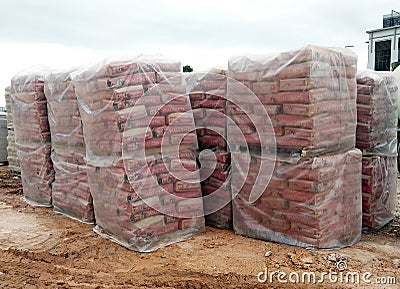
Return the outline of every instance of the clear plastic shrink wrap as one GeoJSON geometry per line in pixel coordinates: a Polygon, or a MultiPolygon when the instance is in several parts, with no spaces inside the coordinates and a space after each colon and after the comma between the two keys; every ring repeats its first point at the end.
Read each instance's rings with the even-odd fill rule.
{"type": "MultiPolygon", "coordinates": [[[[351,245],[359,240],[362,228],[361,185],[361,173],[362,153],[355,148],[356,119],[356,55],[347,49],[329,48],[309,45],[301,49],[268,56],[244,56],[234,57],[229,60],[228,75],[250,89],[263,105],[256,105],[254,101],[242,95],[243,89],[239,89],[234,82],[228,82],[228,90],[230,97],[236,104],[228,104],[228,113],[243,134],[249,154],[245,156],[242,146],[233,146],[231,153],[231,159],[244,159],[232,165],[233,225],[235,231],[243,235],[255,238],[305,247],[326,248],[337,248],[351,245]],[[276,143],[276,158],[267,158],[258,152],[264,149],[268,151],[272,149],[271,142],[275,137],[276,143]],[[262,191],[259,198],[251,198],[254,190],[262,191]],[[257,117],[266,111],[271,123],[264,117],[257,117]],[[248,171],[241,165],[249,161],[248,171]],[[264,162],[267,166],[261,169],[264,162]],[[241,105],[242,110],[236,108],[241,105]],[[269,145],[263,145],[263,141],[269,145]]],[[[238,133],[232,131],[228,124],[228,142],[237,143],[238,133]]]]}
{"type": "Polygon", "coordinates": [[[16,172],[21,172],[20,165],[17,153],[17,150],[15,142],[15,136],[13,120],[11,104],[11,87],[6,87],[5,92],[5,97],[7,113],[7,127],[8,131],[7,140],[8,145],[7,148],[7,158],[9,167],[11,171],[16,172]]]}
{"type": "Polygon", "coordinates": [[[395,78],[391,72],[378,72],[371,70],[365,70],[357,73],[357,123],[356,146],[366,153],[370,153],[384,155],[397,155],[397,124],[398,88],[395,82],[395,78]]]}
{"type": "Polygon", "coordinates": [[[54,171],[51,159],[51,142],[49,126],[47,114],[47,105],[44,90],[44,76],[46,68],[34,68],[21,72],[12,78],[11,85],[11,101],[17,150],[20,161],[23,190],[25,200],[32,205],[51,206],[52,201],[51,188],[54,177],[54,171]]]}
{"type": "Polygon", "coordinates": [[[201,182],[204,205],[206,224],[215,226],[221,228],[232,228],[232,210],[230,188],[230,154],[227,150],[227,114],[226,110],[227,96],[227,79],[225,70],[215,68],[203,73],[197,73],[192,77],[192,81],[187,80],[191,78],[186,76],[187,89],[191,102],[194,118],[199,148],[197,153],[201,169],[201,182]],[[227,204],[221,208],[223,203],[227,204]],[[212,195],[212,197],[205,197],[212,195]]]}
{"type": "Polygon", "coordinates": [[[393,219],[397,204],[397,160],[396,156],[387,156],[371,155],[369,156],[363,156],[362,179],[362,190],[363,212],[363,227],[374,229],[379,229],[393,219]]]}
{"type": "Polygon", "coordinates": [[[70,75],[75,70],[68,70],[66,71],[52,71],[45,76],[45,95],[47,100],[48,110],[48,118],[51,132],[52,152],[51,156],[55,172],[55,178],[52,188],[52,201],[54,210],[63,214],[79,220],[86,223],[93,223],[94,219],[93,204],[87,179],[86,162],[85,158],[86,152],[80,113],[77,100],[70,75]]]}
{"type": "MultiPolygon", "coordinates": [[[[354,148],[355,144],[356,118],[356,78],[355,80],[357,56],[349,50],[334,48],[328,48],[310,45],[301,49],[268,56],[243,56],[233,57],[229,59],[228,75],[249,88],[262,103],[270,118],[272,123],[278,151],[291,153],[303,157],[345,151],[354,148]]],[[[254,127],[250,125],[246,117],[236,117],[235,122],[240,125],[249,146],[260,146],[260,139],[254,135],[254,127]]],[[[238,94],[231,96],[234,101],[243,106],[253,106],[247,99],[238,94]]],[[[254,105],[252,115],[257,116],[263,108],[254,105]]],[[[228,126],[228,139],[236,137],[230,135],[228,126]]],[[[234,88],[228,90],[234,92],[234,88]]],[[[264,138],[263,133],[259,137],[264,138]]]]}
{"type": "Polygon", "coordinates": [[[379,229],[393,219],[397,203],[397,149],[398,89],[393,72],[378,72],[371,70],[365,70],[357,73],[357,121],[356,146],[363,151],[363,181],[362,185],[363,197],[363,227],[367,229],[379,229]]]}
{"type": "Polygon", "coordinates": [[[361,235],[362,214],[361,209],[361,162],[362,154],[357,148],[343,153],[317,157],[292,163],[280,160],[279,153],[277,159],[272,177],[266,189],[260,198],[254,204],[248,201],[250,193],[255,183],[255,177],[259,175],[264,176],[259,170],[261,158],[252,154],[248,174],[233,168],[232,181],[232,194],[238,194],[233,201],[234,228],[236,232],[249,237],[304,247],[327,248],[337,248],[351,245],[358,241],[361,235]],[[245,183],[242,188],[236,186],[236,179],[245,178],[245,183]]]}
{"type": "Polygon", "coordinates": [[[203,204],[201,198],[200,178],[195,157],[197,142],[189,98],[186,94],[186,86],[182,84],[181,63],[160,58],[140,56],[135,58],[119,60],[108,60],[81,71],[74,75],[73,79],[83,124],[83,129],[86,147],[88,177],[96,219],[95,232],[130,249],[142,252],[149,252],[172,243],[180,241],[204,230],[203,204]]]}

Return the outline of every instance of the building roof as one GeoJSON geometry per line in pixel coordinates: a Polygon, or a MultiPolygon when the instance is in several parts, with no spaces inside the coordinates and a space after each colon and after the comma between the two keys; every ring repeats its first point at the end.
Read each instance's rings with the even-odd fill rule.
{"type": "Polygon", "coordinates": [[[396,26],[389,27],[376,29],[367,31],[365,32],[368,33],[368,34],[380,31],[390,30],[393,29],[400,28],[400,25],[396,25],[396,26]]]}

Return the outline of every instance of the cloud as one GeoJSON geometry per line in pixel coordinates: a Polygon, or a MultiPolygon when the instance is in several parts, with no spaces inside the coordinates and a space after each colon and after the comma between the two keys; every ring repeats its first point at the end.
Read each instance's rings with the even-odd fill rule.
{"type": "Polygon", "coordinates": [[[398,1],[381,0],[377,6],[376,1],[312,0],[297,1],[293,0],[268,1],[258,0],[218,0],[186,1],[176,0],[130,1],[80,0],[58,1],[44,0],[2,0],[2,8],[3,14],[0,18],[0,44],[1,50],[0,89],[4,88],[11,76],[19,70],[37,63],[41,63],[53,66],[61,66],[121,53],[136,55],[142,53],[160,53],[182,60],[200,70],[216,65],[226,65],[229,56],[244,53],[267,53],[273,51],[284,51],[301,47],[307,44],[342,47],[352,44],[359,58],[359,68],[366,68],[367,57],[366,30],[382,27],[382,15],[397,7],[398,1]]]}

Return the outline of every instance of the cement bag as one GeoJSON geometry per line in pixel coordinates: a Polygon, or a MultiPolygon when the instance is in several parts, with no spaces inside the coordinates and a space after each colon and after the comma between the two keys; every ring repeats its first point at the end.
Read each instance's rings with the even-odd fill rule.
{"type": "Polygon", "coordinates": [[[227,133],[227,127],[228,123],[227,118],[226,105],[228,100],[227,91],[227,78],[223,69],[213,69],[207,72],[195,74],[191,77],[186,77],[187,89],[191,103],[196,129],[198,144],[198,148],[197,153],[200,166],[200,174],[206,224],[221,228],[232,228],[232,209],[230,187],[230,153],[228,152],[227,133]]]}
{"type": "Polygon", "coordinates": [[[181,63],[165,59],[140,56],[135,58],[119,60],[107,60],[76,73],[73,78],[83,124],[89,184],[92,194],[97,226],[94,230],[102,236],[110,239],[130,249],[142,252],[149,252],[175,242],[181,241],[197,233],[204,231],[203,203],[201,199],[201,188],[195,160],[197,142],[189,98],[185,96],[186,88],[182,81],[181,70],[181,63]]]}
{"type": "Polygon", "coordinates": [[[370,229],[378,229],[382,227],[392,220],[397,206],[397,160],[396,156],[363,156],[362,171],[362,196],[363,218],[363,227],[370,229]]]}
{"type": "Polygon", "coordinates": [[[54,171],[50,155],[51,153],[51,142],[50,131],[47,114],[47,103],[44,92],[44,80],[45,68],[33,68],[22,72],[14,76],[11,82],[11,103],[13,114],[16,146],[21,167],[21,175],[25,200],[32,205],[51,206],[52,201],[51,194],[51,186],[54,180],[54,171]]]}
{"type": "MultiPolygon", "coordinates": [[[[269,138],[272,133],[276,139],[276,146],[278,150],[303,157],[345,151],[354,147],[355,142],[356,118],[356,82],[355,78],[357,58],[355,54],[345,49],[321,47],[309,45],[301,49],[272,55],[251,56],[247,55],[233,57],[229,59],[228,75],[234,79],[240,82],[254,93],[262,104],[256,106],[245,98],[240,93],[232,95],[232,99],[243,106],[249,106],[253,108],[252,116],[254,117],[266,111],[271,119],[272,127],[265,127],[265,131],[260,129],[261,133],[256,134],[254,124],[249,122],[249,116],[236,116],[235,123],[240,125],[246,136],[247,143],[255,147],[260,146],[260,141],[265,138],[269,138]]],[[[263,128],[265,117],[255,126],[263,128]]],[[[235,92],[229,85],[228,90],[235,92]]],[[[230,135],[228,126],[228,137],[230,135]]]]}
{"type": "Polygon", "coordinates": [[[70,75],[75,70],[68,70],[64,71],[52,71],[45,76],[45,95],[47,100],[48,110],[48,117],[51,134],[52,146],[52,160],[55,171],[55,179],[52,188],[52,202],[55,211],[83,222],[88,223],[94,223],[94,215],[92,198],[87,180],[86,165],[86,155],[85,144],[81,119],[77,100],[70,75]]]}
{"type": "Polygon", "coordinates": [[[236,196],[233,201],[233,224],[235,232],[249,237],[303,247],[324,248],[339,248],[352,245],[358,241],[361,235],[362,224],[361,191],[361,164],[362,154],[358,149],[341,153],[316,157],[291,163],[277,155],[274,170],[269,182],[265,182],[268,174],[259,169],[263,159],[254,153],[249,160],[250,164],[248,172],[243,172],[232,163],[232,194],[236,196]],[[263,186],[264,183],[269,183],[260,198],[253,202],[249,202],[249,196],[255,186],[263,186]],[[239,183],[242,178],[246,179],[243,186],[239,183]]]}
{"type": "Polygon", "coordinates": [[[356,146],[361,149],[366,153],[389,155],[397,155],[397,108],[398,88],[392,72],[378,72],[370,70],[366,70],[357,73],[357,123],[356,146]]]}

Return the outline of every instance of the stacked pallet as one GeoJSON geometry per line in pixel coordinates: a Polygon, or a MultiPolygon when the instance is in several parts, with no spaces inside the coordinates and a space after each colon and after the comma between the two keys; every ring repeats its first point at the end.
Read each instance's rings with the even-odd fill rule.
{"type": "MultiPolygon", "coordinates": [[[[237,174],[232,174],[232,183],[233,191],[238,190],[236,182],[243,178],[245,182],[239,193],[233,201],[234,219],[234,228],[237,233],[255,238],[304,247],[331,248],[347,246],[355,243],[361,235],[361,186],[356,184],[361,184],[361,151],[354,149],[347,152],[313,158],[292,163],[279,160],[279,155],[275,165],[275,169],[266,189],[260,198],[251,205],[248,200],[251,192],[257,185],[263,188],[263,179],[268,177],[258,170],[263,160],[260,156],[252,155],[250,169],[248,175],[240,174],[239,170],[233,169],[237,174]],[[256,181],[257,176],[261,176],[261,180],[256,181]]],[[[241,158],[242,153],[235,157],[241,158]]]]}
{"type": "Polygon", "coordinates": [[[58,212],[86,223],[94,223],[94,216],[92,200],[87,179],[86,164],[85,158],[86,153],[80,114],[76,97],[71,81],[70,73],[74,71],[65,71],[63,72],[53,72],[45,76],[45,95],[47,100],[48,110],[48,118],[50,127],[52,147],[53,151],[51,156],[55,172],[55,178],[52,188],[52,201],[54,210],[58,212]]]}
{"type": "Polygon", "coordinates": [[[235,125],[228,126],[228,142],[237,144],[231,158],[238,158],[238,162],[232,162],[232,194],[236,196],[233,201],[233,218],[235,231],[246,236],[306,247],[327,248],[348,246],[356,242],[361,234],[361,152],[355,149],[356,115],[356,56],[347,50],[308,46],[299,50],[283,53],[276,56],[255,58],[247,56],[232,58],[229,63],[229,75],[240,83],[231,82],[228,91],[232,104],[228,108],[235,125]],[[243,145],[249,149],[249,156],[239,159],[243,152],[243,145]],[[255,95],[244,97],[250,90],[255,95]],[[276,159],[271,152],[277,151],[276,159]]]}
{"type": "Polygon", "coordinates": [[[6,163],[7,161],[7,138],[8,134],[7,123],[7,117],[5,113],[1,114],[0,115],[0,163],[6,163]]]}
{"type": "Polygon", "coordinates": [[[21,174],[24,196],[26,201],[32,205],[51,206],[52,203],[51,186],[54,179],[54,171],[51,159],[51,140],[47,112],[47,104],[44,92],[44,86],[43,71],[36,72],[23,72],[15,76],[11,82],[11,103],[13,115],[16,145],[21,167],[21,174]]]}
{"type": "Polygon", "coordinates": [[[221,228],[232,228],[232,212],[230,188],[230,154],[227,150],[227,130],[226,107],[227,79],[224,70],[211,70],[210,72],[197,74],[191,77],[197,80],[186,81],[190,84],[187,87],[191,103],[194,117],[199,148],[198,152],[201,169],[202,190],[206,223],[221,228]]]}
{"type": "Polygon", "coordinates": [[[363,224],[364,227],[374,229],[380,228],[392,220],[396,210],[397,200],[397,160],[396,156],[388,156],[371,155],[367,156],[363,156],[362,174],[362,190],[363,224]]]}
{"type": "Polygon", "coordinates": [[[97,225],[94,230],[100,235],[131,249],[141,252],[150,252],[162,247],[185,239],[204,230],[203,204],[200,198],[201,190],[197,173],[188,174],[187,170],[191,171],[196,169],[195,153],[191,150],[174,153],[153,154],[147,158],[140,160],[136,158],[129,160],[122,160],[111,167],[87,167],[91,190],[93,194],[95,212],[97,225]]]}
{"type": "Polygon", "coordinates": [[[92,196],[97,225],[95,229],[97,233],[136,251],[147,252],[172,243],[180,241],[204,230],[203,204],[200,198],[201,190],[195,158],[196,143],[193,116],[190,112],[189,98],[184,95],[186,90],[179,75],[181,64],[174,61],[139,58],[122,61],[106,61],[86,69],[75,75],[73,81],[82,118],[88,168],[88,179],[92,196]]]}
{"type": "Polygon", "coordinates": [[[395,82],[394,75],[390,72],[377,72],[370,70],[367,70],[357,73],[357,123],[356,146],[363,151],[363,226],[370,229],[379,229],[393,219],[397,201],[396,199],[397,193],[397,122],[398,88],[395,82]]]}
{"type": "MultiPolygon", "coordinates": [[[[303,156],[322,154],[339,151],[345,151],[354,147],[355,141],[354,135],[356,128],[356,87],[355,74],[356,56],[350,52],[314,46],[308,46],[302,49],[281,54],[275,57],[267,57],[260,59],[255,59],[246,56],[231,58],[229,62],[229,71],[231,77],[250,89],[257,97],[262,106],[254,107],[254,101],[242,97],[241,93],[243,90],[234,86],[229,89],[232,100],[239,105],[253,107],[254,112],[250,111],[253,117],[267,112],[272,123],[277,149],[300,153],[303,156]]],[[[244,134],[249,145],[260,145],[260,141],[249,122],[248,116],[235,119],[244,134]]],[[[268,123],[262,118],[257,129],[260,134],[259,138],[270,138],[269,131],[263,131],[262,127],[268,123]]]]}
{"type": "Polygon", "coordinates": [[[13,120],[11,104],[11,87],[7,87],[5,90],[5,95],[7,114],[7,127],[8,131],[7,140],[8,145],[7,148],[7,158],[9,167],[12,172],[15,172],[19,173],[21,172],[15,141],[15,137],[13,120]]]}
{"type": "Polygon", "coordinates": [[[357,125],[356,146],[371,153],[390,154],[394,154],[397,150],[397,104],[398,88],[394,81],[394,76],[389,72],[377,72],[370,70],[367,70],[357,73],[357,125]]]}

